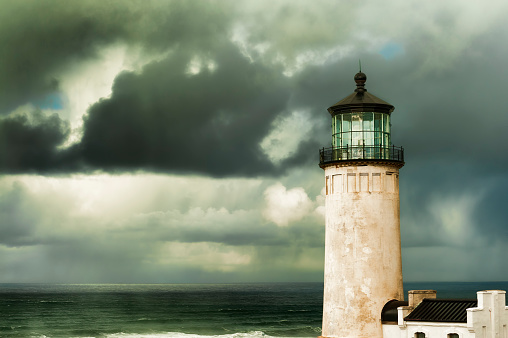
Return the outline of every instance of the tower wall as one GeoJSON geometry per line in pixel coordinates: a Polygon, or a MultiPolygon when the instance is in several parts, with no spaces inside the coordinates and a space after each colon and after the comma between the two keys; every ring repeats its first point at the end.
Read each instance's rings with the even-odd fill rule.
{"type": "Polygon", "coordinates": [[[399,165],[381,161],[377,163],[366,162],[365,164],[352,162],[336,163],[324,166],[326,181],[326,226],[324,304],[322,331],[322,337],[367,337],[371,338],[382,337],[381,312],[384,305],[392,299],[403,300],[400,230],[399,189],[398,185],[399,165]]]}

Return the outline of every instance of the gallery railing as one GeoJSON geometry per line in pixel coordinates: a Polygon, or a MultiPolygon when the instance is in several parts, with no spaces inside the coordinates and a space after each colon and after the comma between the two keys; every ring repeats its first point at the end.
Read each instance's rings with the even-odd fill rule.
{"type": "Polygon", "coordinates": [[[320,149],[320,164],[339,161],[358,160],[384,160],[398,162],[404,162],[404,152],[402,147],[391,146],[387,147],[381,146],[345,146],[347,147],[324,148],[320,149]]]}

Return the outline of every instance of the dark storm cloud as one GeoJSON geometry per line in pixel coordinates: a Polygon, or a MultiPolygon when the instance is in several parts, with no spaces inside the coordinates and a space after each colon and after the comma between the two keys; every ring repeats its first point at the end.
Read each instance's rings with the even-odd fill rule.
{"type": "MultiPolygon", "coordinates": [[[[58,89],[58,81],[55,77],[55,72],[70,61],[93,56],[100,45],[111,41],[120,33],[121,27],[108,20],[101,20],[100,12],[107,6],[99,6],[95,8],[79,3],[26,1],[16,2],[2,2],[0,13],[0,73],[0,113],[7,113],[18,106],[41,98],[45,95],[58,89]]],[[[124,16],[125,12],[120,9],[119,16],[124,16]]]]}
{"type": "MultiPolygon", "coordinates": [[[[309,66],[292,78],[282,77],[280,68],[264,65],[258,60],[250,62],[228,43],[234,18],[227,6],[214,2],[151,2],[142,6],[135,2],[108,2],[84,1],[79,3],[59,2],[11,2],[2,4],[0,38],[1,51],[0,76],[0,113],[7,113],[17,105],[39,99],[58,89],[58,73],[76,61],[94,57],[101,48],[116,42],[144,46],[146,50],[177,51],[164,61],[147,66],[141,74],[127,73],[117,78],[111,99],[99,102],[90,111],[85,125],[83,142],[69,153],[92,168],[111,170],[145,170],[183,172],[187,170],[215,175],[254,175],[276,171],[258,146],[275,116],[286,109],[309,108],[320,125],[313,131],[313,140],[306,140],[285,165],[304,165],[311,147],[329,145],[329,117],[325,109],[354,89],[351,79],[358,57],[362,57],[368,77],[367,88],[395,105],[393,141],[406,147],[408,162],[416,163],[420,158],[459,160],[471,165],[485,160],[494,161],[490,169],[503,168],[506,157],[496,156],[498,151],[508,151],[504,127],[507,118],[503,111],[503,90],[506,80],[498,70],[503,63],[507,48],[497,42],[503,40],[503,29],[493,26],[461,48],[461,58],[447,58],[447,52],[454,56],[453,40],[444,48],[438,48],[443,40],[428,30],[416,31],[400,39],[406,55],[388,60],[365,53],[318,66],[309,66]],[[183,71],[193,56],[214,60],[218,66],[214,73],[204,69],[195,76],[186,76],[183,71]],[[427,69],[436,56],[444,56],[435,60],[433,69],[427,69]],[[453,67],[445,67],[453,59],[453,67]],[[487,119],[496,122],[488,125],[487,119]]],[[[331,36],[322,34],[322,27],[309,24],[314,32],[300,40],[296,30],[282,50],[301,51],[307,46],[330,46],[338,42],[331,36]]],[[[302,12],[300,8],[279,7],[276,33],[269,28],[253,29],[249,38],[261,43],[269,39],[268,31],[276,36],[287,33],[288,18],[298,18],[302,12]]],[[[443,33],[458,28],[457,13],[446,12],[432,19],[436,30],[443,33]]],[[[20,165],[20,171],[45,169],[34,164],[31,169],[20,165]]],[[[67,158],[54,166],[69,167],[67,158]]]]}
{"type": "MultiPolygon", "coordinates": [[[[306,65],[292,77],[282,76],[284,64],[274,65],[272,57],[280,52],[289,59],[310,48],[315,50],[356,43],[346,30],[323,29],[329,22],[289,6],[279,9],[280,16],[312,20],[305,25],[266,17],[267,24],[248,28],[247,40],[261,44],[268,42],[275,46],[264,55],[253,53],[254,47],[247,48],[253,59],[242,54],[242,46],[230,44],[233,22],[256,21],[249,15],[235,18],[220,2],[154,2],[141,6],[136,2],[13,2],[0,4],[0,114],[7,114],[21,104],[38,100],[59,89],[59,75],[72,68],[73,63],[96,57],[102,48],[118,43],[142,47],[145,52],[168,52],[167,57],[136,72],[125,72],[116,78],[111,97],[100,101],[91,107],[86,117],[81,142],[67,150],[58,150],[68,135],[68,125],[56,116],[9,115],[0,120],[0,171],[4,173],[102,170],[114,172],[139,170],[176,173],[197,173],[219,177],[282,174],[284,169],[317,166],[319,148],[331,145],[330,115],[325,109],[355,90],[353,78],[360,57],[368,78],[366,86],[371,93],[395,105],[392,121],[392,142],[405,148],[406,166],[401,171],[402,242],[405,247],[472,246],[474,236],[502,241],[506,238],[506,180],[504,176],[508,162],[508,121],[504,101],[507,78],[502,70],[508,53],[504,26],[493,26],[471,38],[456,27],[460,21],[455,11],[444,12],[435,18],[429,18],[432,28],[408,27],[407,34],[398,35],[393,43],[403,51],[389,59],[370,50],[333,60],[306,65]],[[274,166],[259,147],[260,141],[270,132],[275,118],[295,110],[309,110],[314,125],[309,138],[302,141],[293,155],[274,166]],[[440,198],[452,200],[481,191],[485,193],[472,208],[472,229],[466,240],[452,240],[440,215],[432,212],[440,198]],[[201,71],[193,76],[185,72],[194,57],[201,61],[201,71]],[[311,25],[313,34],[301,36],[311,25]]],[[[160,233],[164,240],[191,243],[205,240],[232,245],[262,245],[276,247],[301,237],[309,239],[305,246],[321,245],[318,232],[307,234],[299,227],[279,228],[252,224],[251,228],[172,228],[160,233]]],[[[30,222],[23,221],[9,233],[9,243],[21,243],[30,231],[30,222]]],[[[353,23],[355,16],[344,10],[344,16],[353,23]]],[[[3,200],[3,213],[11,207],[3,200]]]]}
{"type": "MultiPolygon", "coordinates": [[[[503,91],[506,86],[506,77],[497,69],[506,55],[507,49],[495,40],[506,38],[505,30],[494,27],[489,31],[474,40],[454,62],[452,67],[418,75],[411,75],[411,65],[403,66],[398,72],[393,69],[390,73],[396,75],[393,88],[381,88],[381,92],[392,92],[385,94],[396,107],[393,116],[393,142],[405,148],[406,165],[401,171],[401,200],[403,245],[408,246],[461,246],[469,249],[493,240],[504,240],[506,232],[506,214],[499,205],[508,202],[500,187],[506,186],[506,168],[508,161],[508,136],[504,129],[508,124],[503,91]],[[467,215],[461,222],[460,236],[448,233],[445,228],[454,220],[431,213],[439,200],[446,199],[460,205],[462,198],[478,199],[477,203],[458,210],[460,215],[467,215]]],[[[410,59],[419,60],[418,56],[412,54],[410,59]]],[[[443,213],[455,212],[443,209],[443,213]]]]}
{"type": "MultiPolygon", "coordinates": [[[[310,109],[315,127],[310,134],[312,138],[301,143],[296,153],[284,162],[284,167],[314,163],[316,158],[309,154],[322,146],[328,146],[330,141],[329,116],[325,109],[355,89],[352,79],[353,71],[346,71],[344,64],[355,64],[356,60],[346,59],[336,63],[310,67],[293,78],[284,78],[278,69],[270,68],[260,63],[250,62],[233,46],[223,41],[222,47],[207,53],[196,50],[178,51],[163,61],[146,66],[141,74],[124,73],[116,79],[112,97],[97,103],[91,108],[85,124],[84,137],[80,145],[71,152],[92,168],[102,168],[108,170],[135,170],[139,169],[176,172],[193,171],[219,176],[230,175],[253,175],[277,171],[259,148],[259,143],[270,130],[270,124],[277,115],[298,108],[310,109]],[[185,70],[193,56],[217,63],[213,72],[204,65],[198,75],[187,75],[185,70]]],[[[485,160],[491,161],[487,170],[502,170],[506,157],[497,155],[507,143],[506,136],[501,130],[507,119],[501,108],[503,79],[487,61],[487,55],[482,55],[486,66],[480,69],[474,67],[480,56],[465,57],[451,70],[416,75],[415,70],[420,60],[417,54],[401,62],[387,61],[380,57],[367,57],[368,90],[395,105],[396,109],[393,115],[393,143],[405,146],[408,165],[431,159],[437,161],[461,161],[472,167],[485,160]],[[485,98],[494,109],[485,109],[485,98]],[[387,87],[384,82],[394,83],[387,87]]]]}
{"type": "MultiPolygon", "coordinates": [[[[506,215],[500,206],[507,201],[502,188],[506,186],[505,172],[508,162],[508,135],[505,130],[508,123],[503,94],[507,79],[499,69],[507,52],[507,47],[497,42],[506,39],[506,31],[495,26],[465,46],[460,58],[453,59],[453,66],[440,67],[440,62],[445,63],[451,60],[436,60],[435,68],[422,70],[423,65],[427,65],[429,51],[423,51],[418,37],[414,36],[415,43],[406,44],[405,56],[388,60],[371,54],[359,55],[362,60],[363,70],[367,75],[366,87],[370,92],[394,105],[395,109],[392,115],[392,140],[394,144],[405,148],[406,165],[401,170],[401,180],[402,242],[404,247],[437,247],[458,246],[467,247],[482,245],[483,239],[500,240],[507,231],[506,215]],[[452,220],[443,217],[435,210],[440,198],[458,203],[465,196],[477,196],[478,203],[457,211],[470,212],[472,217],[470,225],[463,224],[462,235],[455,239],[447,227],[452,220]]],[[[295,106],[311,106],[315,108],[316,129],[323,128],[314,134],[315,139],[323,142],[322,146],[329,146],[331,140],[330,117],[325,109],[354,91],[355,86],[353,80],[357,59],[346,58],[334,64],[309,67],[297,76],[291,103],[295,106]]]]}
{"type": "Polygon", "coordinates": [[[175,53],[163,61],[147,65],[141,74],[127,73],[121,74],[115,81],[111,98],[102,100],[91,107],[85,120],[83,137],[79,147],[84,160],[92,166],[97,168],[130,170],[135,169],[181,172],[188,171],[204,173],[217,176],[232,175],[254,175],[274,171],[273,166],[262,152],[259,143],[268,132],[272,121],[285,107],[289,94],[287,82],[274,71],[260,64],[249,62],[233,45],[227,44],[216,53],[197,56],[209,58],[214,64],[213,69],[208,69],[205,64],[200,73],[194,75],[186,74],[186,69],[193,56],[189,53],[175,53]]]}
{"type": "Polygon", "coordinates": [[[67,122],[61,120],[57,114],[46,116],[41,112],[37,110],[31,112],[19,113],[2,118],[0,118],[0,172],[9,173],[51,170],[58,166],[62,155],[57,149],[67,138],[69,134],[69,126],[67,122]]]}
{"type": "Polygon", "coordinates": [[[6,114],[21,104],[43,100],[45,96],[59,90],[59,76],[78,62],[96,57],[102,48],[116,42],[142,46],[152,51],[163,51],[177,43],[205,47],[215,41],[215,37],[224,35],[224,25],[228,21],[220,7],[210,2],[167,1],[139,1],[72,1],[3,1],[0,6],[0,114],[6,114]]]}
{"type": "MultiPolygon", "coordinates": [[[[501,169],[507,162],[507,157],[499,154],[508,152],[508,135],[501,130],[508,124],[508,116],[503,109],[505,78],[496,71],[496,66],[489,63],[490,54],[485,54],[479,59],[465,56],[456,62],[455,67],[446,71],[432,72],[421,75],[414,73],[421,61],[417,55],[396,61],[387,61],[379,57],[365,57],[368,61],[364,61],[364,71],[367,75],[366,87],[368,91],[394,105],[396,110],[392,113],[392,139],[394,144],[404,146],[408,162],[436,160],[454,162],[459,160],[471,166],[486,160],[490,161],[488,171],[494,168],[501,169]]],[[[331,141],[330,116],[325,109],[354,91],[355,85],[353,81],[354,69],[345,70],[345,65],[354,65],[357,60],[346,59],[324,67],[310,67],[299,76],[293,97],[293,105],[307,105],[315,107],[315,118],[327,123],[321,122],[322,131],[313,135],[325,134],[328,145],[331,141]]]]}
{"type": "MultiPolygon", "coordinates": [[[[5,173],[24,172],[45,172],[80,169],[137,170],[183,172],[188,170],[217,176],[232,175],[254,175],[276,171],[257,144],[268,132],[273,119],[283,108],[289,91],[279,71],[250,61],[227,41],[232,17],[225,14],[224,6],[214,2],[197,4],[184,1],[151,2],[142,6],[134,2],[100,4],[91,0],[75,4],[64,2],[42,3],[11,3],[2,5],[0,43],[2,50],[0,69],[0,113],[6,113],[23,103],[44,101],[44,97],[58,90],[58,75],[70,70],[75,63],[97,56],[101,48],[117,42],[144,46],[145,52],[163,52],[176,47],[177,51],[164,61],[147,66],[141,74],[125,73],[116,80],[111,99],[97,103],[90,111],[85,123],[83,140],[79,145],[61,152],[56,148],[63,140],[30,145],[24,144],[24,148],[43,148],[41,152],[26,150],[19,155],[15,148],[21,146],[11,138],[4,140],[4,151],[8,156],[0,170],[5,173]],[[186,67],[194,56],[213,60],[218,68],[215,72],[205,70],[191,78],[185,74],[186,67]],[[31,152],[35,154],[34,159],[24,156],[31,152]]],[[[17,139],[30,140],[32,131],[22,121],[18,121],[17,139]]],[[[53,129],[55,136],[63,130],[53,129]]]]}
{"type": "MultiPolygon", "coordinates": [[[[472,164],[481,160],[497,160],[499,169],[504,163],[504,157],[494,156],[499,147],[490,146],[508,144],[501,129],[507,119],[502,113],[502,91],[504,79],[496,69],[507,51],[492,37],[496,27],[477,38],[451,68],[420,72],[422,66],[428,63],[430,53],[414,42],[436,38],[423,31],[407,38],[404,57],[389,60],[364,54],[317,66],[309,66],[292,78],[281,76],[282,69],[260,60],[251,62],[227,41],[233,19],[220,3],[152,2],[142,7],[135,2],[102,4],[84,1],[78,4],[60,3],[3,3],[0,42],[3,46],[0,76],[0,111],[5,113],[22,103],[39,99],[58,88],[57,72],[76,61],[94,57],[100,48],[115,42],[143,45],[145,49],[174,50],[166,60],[145,67],[141,74],[125,73],[117,77],[111,98],[97,103],[89,111],[81,144],[62,154],[63,160],[50,162],[43,166],[19,166],[19,171],[71,168],[82,162],[90,169],[180,172],[190,171],[218,176],[233,175],[254,175],[278,172],[260,150],[259,143],[270,130],[270,124],[279,113],[293,109],[305,108],[311,111],[316,123],[311,139],[300,144],[297,152],[283,163],[286,167],[312,163],[311,149],[329,145],[329,116],[325,109],[354,89],[352,78],[358,57],[363,57],[365,70],[368,76],[367,89],[395,105],[393,141],[406,147],[408,163],[421,157],[464,160],[472,164]],[[190,77],[184,73],[191,59],[196,56],[204,61],[211,60],[218,65],[215,71],[209,71],[205,65],[199,74],[190,77]],[[486,127],[485,117],[500,122],[486,127]],[[486,101],[491,109],[485,110],[486,101]],[[480,50],[490,50],[488,55],[480,50]]],[[[446,21],[436,20],[439,29],[447,30],[446,21]]],[[[8,172],[17,170],[15,165],[8,172]]]]}

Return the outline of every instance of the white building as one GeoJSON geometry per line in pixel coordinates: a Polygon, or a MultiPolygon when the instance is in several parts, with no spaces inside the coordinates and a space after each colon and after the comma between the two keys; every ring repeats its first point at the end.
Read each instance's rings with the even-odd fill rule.
{"type": "Polygon", "coordinates": [[[481,291],[477,292],[477,300],[443,299],[437,299],[435,290],[415,290],[409,292],[408,302],[394,301],[386,305],[381,315],[383,334],[384,338],[508,338],[508,309],[505,302],[505,291],[495,290],[481,291]]]}

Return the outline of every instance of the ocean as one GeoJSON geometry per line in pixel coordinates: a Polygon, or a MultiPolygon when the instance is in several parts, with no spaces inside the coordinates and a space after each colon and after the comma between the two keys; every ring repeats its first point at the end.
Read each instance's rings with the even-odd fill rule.
{"type": "MultiPolygon", "coordinates": [[[[260,283],[254,284],[98,284],[91,285],[61,284],[0,284],[0,337],[106,337],[113,338],[135,337],[158,338],[167,337],[190,338],[311,337],[319,337],[321,329],[323,283],[260,283]]],[[[405,291],[412,289],[437,289],[438,298],[476,298],[476,291],[488,289],[508,290],[508,282],[456,283],[405,283],[405,291]]]]}

